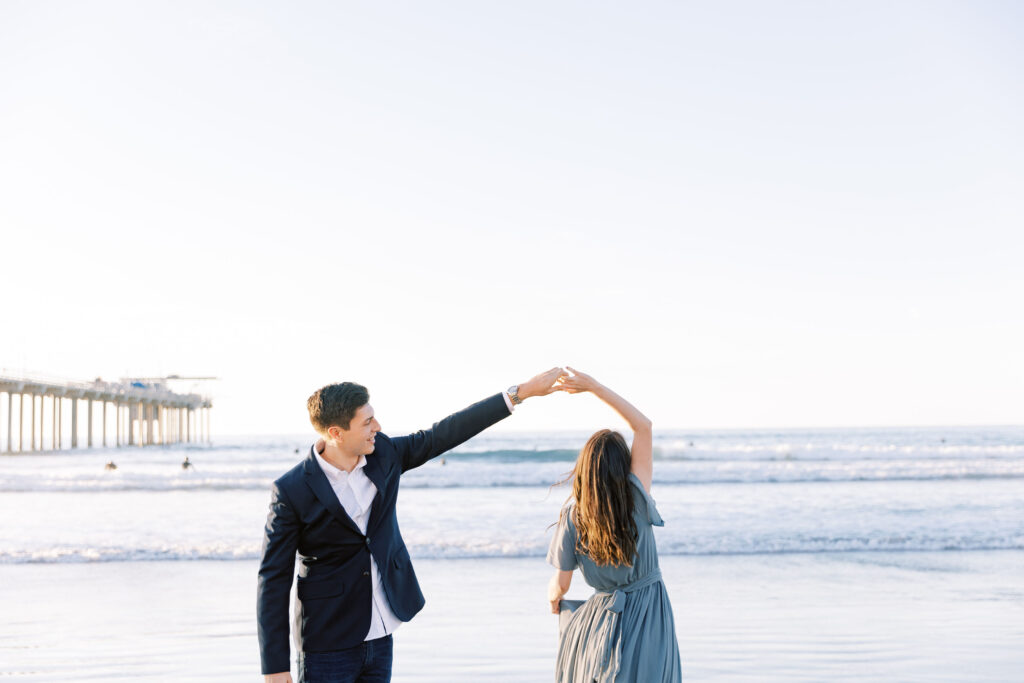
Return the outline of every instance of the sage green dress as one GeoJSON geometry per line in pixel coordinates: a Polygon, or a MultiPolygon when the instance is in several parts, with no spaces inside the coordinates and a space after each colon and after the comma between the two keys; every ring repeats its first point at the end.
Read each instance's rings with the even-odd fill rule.
{"type": "Polygon", "coordinates": [[[577,533],[569,512],[574,504],[570,502],[563,510],[547,556],[547,561],[558,569],[567,571],[579,568],[586,582],[595,589],[594,595],[575,611],[560,637],[556,668],[556,682],[563,683],[674,683],[681,681],[681,666],[672,610],[659,568],[653,528],[664,524],[652,500],[635,474],[629,474],[634,500],[634,517],[638,531],[637,556],[631,567],[614,565],[600,566],[575,550],[577,533]]]}

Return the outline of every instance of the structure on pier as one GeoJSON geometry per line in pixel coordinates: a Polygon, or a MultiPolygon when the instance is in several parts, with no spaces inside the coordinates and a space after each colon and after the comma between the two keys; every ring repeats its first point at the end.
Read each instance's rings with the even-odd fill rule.
{"type": "Polygon", "coordinates": [[[170,391],[167,380],[207,380],[216,378],[189,378],[173,375],[162,378],[123,378],[115,383],[97,379],[91,382],[78,382],[27,376],[10,376],[0,372],[0,398],[6,392],[6,405],[0,400],[0,427],[6,421],[6,453],[78,448],[82,430],[80,408],[85,407],[85,445],[90,448],[95,445],[135,446],[210,441],[210,415],[212,403],[209,397],[194,393],[184,394],[170,391]],[[51,424],[50,437],[45,444],[47,421],[51,424]],[[113,434],[113,444],[108,444],[108,432],[113,434]],[[102,440],[96,445],[98,435],[102,440]]]}

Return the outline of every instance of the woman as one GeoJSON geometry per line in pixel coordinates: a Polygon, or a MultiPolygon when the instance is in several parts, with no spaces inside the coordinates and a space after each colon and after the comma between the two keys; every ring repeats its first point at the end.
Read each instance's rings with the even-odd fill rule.
{"type": "Polygon", "coordinates": [[[603,429],[594,434],[583,448],[574,466],[572,496],[562,511],[547,559],[557,570],[550,583],[548,595],[553,613],[559,613],[561,598],[569,588],[574,568],[579,568],[586,582],[597,591],[574,612],[561,633],[556,669],[558,683],[668,683],[681,681],[681,665],[670,602],[660,572],[652,525],[664,525],[649,494],[652,477],[652,428],[650,420],[624,399],[583,372],[568,368],[574,375],[560,379],[561,389],[570,393],[590,392],[612,407],[628,422],[634,434],[631,450],[618,432],[603,429]]]}

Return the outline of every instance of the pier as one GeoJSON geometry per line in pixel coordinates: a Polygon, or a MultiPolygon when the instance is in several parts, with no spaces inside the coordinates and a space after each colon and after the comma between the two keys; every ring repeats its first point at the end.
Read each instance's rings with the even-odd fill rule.
{"type": "Polygon", "coordinates": [[[91,382],[75,382],[35,376],[13,375],[0,370],[0,430],[4,429],[5,444],[0,440],[0,453],[15,453],[64,450],[77,448],[166,445],[178,443],[209,443],[212,402],[209,397],[193,393],[175,393],[168,388],[167,380],[204,380],[216,378],[184,378],[173,375],[163,378],[123,378],[114,383],[97,379],[91,382]]]}

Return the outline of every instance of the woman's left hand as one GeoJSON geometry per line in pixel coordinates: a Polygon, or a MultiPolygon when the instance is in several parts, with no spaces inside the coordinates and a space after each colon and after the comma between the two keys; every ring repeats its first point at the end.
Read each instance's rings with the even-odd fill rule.
{"type": "Polygon", "coordinates": [[[571,583],[573,571],[569,570],[557,570],[552,577],[548,587],[548,598],[552,614],[560,614],[560,603],[562,598],[568,591],[571,583]]]}

